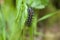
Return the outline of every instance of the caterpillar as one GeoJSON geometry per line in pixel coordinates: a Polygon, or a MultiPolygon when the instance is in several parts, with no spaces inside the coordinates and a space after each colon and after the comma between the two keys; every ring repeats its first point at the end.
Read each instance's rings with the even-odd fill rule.
{"type": "Polygon", "coordinates": [[[30,7],[26,10],[28,11],[28,16],[26,24],[27,22],[27,26],[30,26],[31,25],[34,13],[33,9],[30,7]]]}

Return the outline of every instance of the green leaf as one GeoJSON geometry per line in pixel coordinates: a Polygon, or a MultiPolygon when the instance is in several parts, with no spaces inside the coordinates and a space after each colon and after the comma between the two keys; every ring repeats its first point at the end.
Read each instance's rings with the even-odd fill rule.
{"type": "Polygon", "coordinates": [[[41,9],[45,8],[45,7],[48,3],[50,1],[46,0],[27,0],[27,4],[32,7],[37,9],[41,9]]]}
{"type": "Polygon", "coordinates": [[[17,13],[16,18],[14,24],[14,26],[12,28],[12,32],[10,38],[10,40],[19,40],[20,39],[21,40],[22,39],[22,35],[21,34],[25,26],[25,22],[27,18],[27,13],[28,15],[27,11],[27,7],[28,8],[24,0],[24,2],[22,1],[20,2],[23,2],[23,4],[19,2],[20,0],[17,0],[17,13]]]}
{"type": "Polygon", "coordinates": [[[38,20],[38,22],[46,19],[56,14],[55,11],[54,13],[50,13],[42,17],[38,20]]]}
{"type": "Polygon", "coordinates": [[[5,26],[6,28],[4,17],[2,10],[0,10],[0,40],[5,40],[6,36],[6,35],[5,32],[6,34],[5,26]]]}

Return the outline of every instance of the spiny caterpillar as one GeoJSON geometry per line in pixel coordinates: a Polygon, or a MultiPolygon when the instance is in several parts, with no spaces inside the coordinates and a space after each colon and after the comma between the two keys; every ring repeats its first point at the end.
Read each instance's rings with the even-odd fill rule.
{"type": "Polygon", "coordinates": [[[26,24],[27,22],[27,26],[30,26],[31,25],[34,13],[32,8],[30,6],[27,11],[28,11],[28,16],[26,24]]]}

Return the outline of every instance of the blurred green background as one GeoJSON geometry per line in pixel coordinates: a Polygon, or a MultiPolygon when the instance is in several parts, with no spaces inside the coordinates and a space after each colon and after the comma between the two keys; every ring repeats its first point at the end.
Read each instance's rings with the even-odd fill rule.
{"type": "Polygon", "coordinates": [[[60,40],[60,0],[0,0],[0,40],[60,40]],[[26,21],[29,19],[29,21],[32,21],[28,24],[30,25],[29,27],[26,21]],[[31,15],[34,14],[33,16],[28,16],[31,15]],[[33,8],[31,10],[29,8],[33,8]],[[27,18],[29,17],[32,19],[27,18]],[[29,12],[28,13],[29,10],[31,11],[29,12]]]}

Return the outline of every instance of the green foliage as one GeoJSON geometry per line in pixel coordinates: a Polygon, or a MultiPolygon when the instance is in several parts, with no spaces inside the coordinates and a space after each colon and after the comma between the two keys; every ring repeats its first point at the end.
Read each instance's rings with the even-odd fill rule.
{"type": "Polygon", "coordinates": [[[5,26],[6,28],[5,21],[3,14],[2,9],[0,9],[0,40],[5,40],[6,38],[6,33],[5,26]]]}
{"type": "Polygon", "coordinates": [[[44,16],[38,20],[38,22],[46,19],[56,14],[55,12],[53,13],[49,13],[49,14],[44,16]]]}
{"type": "Polygon", "coordinates": [[[49,0],[28,0],[26,1],[28,5],[36,9],[41,9],[45,8],[46,5],[47,7],[49,0]]]}
{"type": "MultiPolygon", "coordinates": [[[[46,7],[48,3],[48,0],[16,0],[16,5],[15,9],[13,5],[12,4],[14,3],[10,3],[13,1],[11,0],[5,0],[5,4],[3,4],[2,8],[1,6],[2,9],[0,11],[0,40],[6,40],[6,38],[9,40],[26,40],[24,39],[25,35],[24,33],[25,33],[27,29],[26,28],[27,26],[25,24],[26,21],[28,16],[28,9],[27,11],[28,7],[29,6],[36,9],[42,9],[46,7]],[[23,32],[23,33],[22,34],[22,32],[23,32]],[[24,36],[24,37],[23,38],[23,36],[24,36]]],[[[30,40],[33,40],[33,36],[35,32],[36,34],[37,22],[45,19],[50,17],[54,15],[53,13],[51,14],[49,14],[43,17],[38,20],[37,19],[38,15],[37,17],[38,12],[37,15],[35,12],[34,14],[31,26],[28,28],[29,30],[30,35],[29,33],[30,37],[30,40]]]]}

